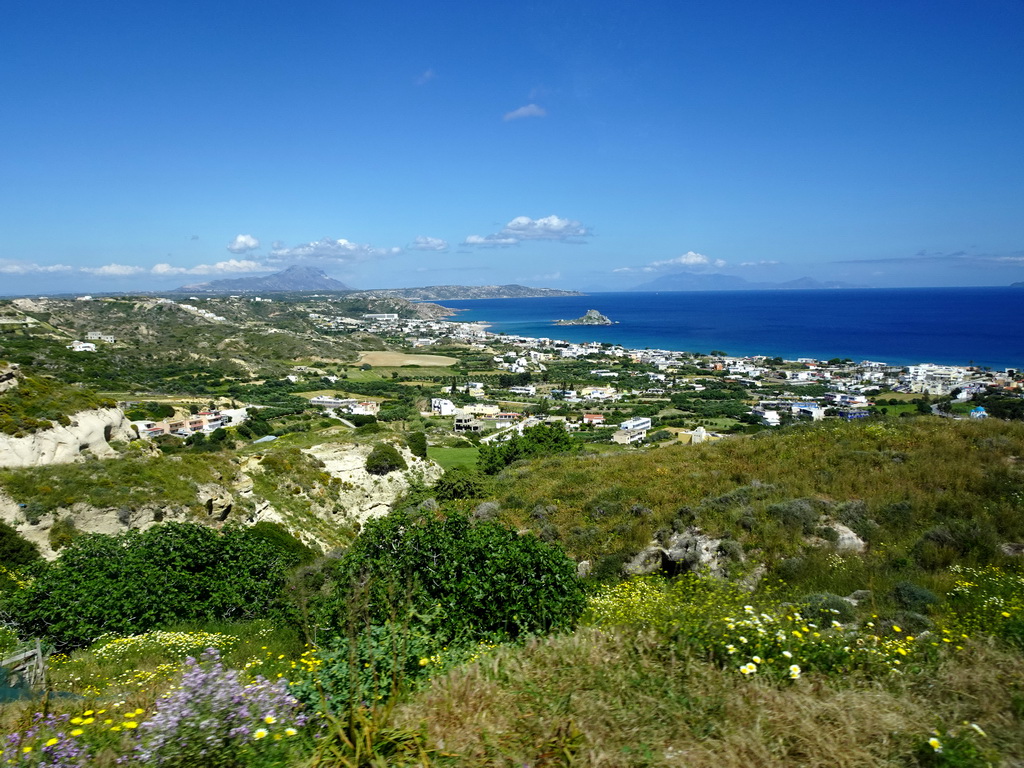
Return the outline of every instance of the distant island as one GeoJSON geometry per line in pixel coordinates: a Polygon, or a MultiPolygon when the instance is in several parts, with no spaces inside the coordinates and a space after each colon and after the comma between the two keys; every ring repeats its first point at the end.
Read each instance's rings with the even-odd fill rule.
{"type": "Polygon", "coordinates": [[[585,295],[580,292],[546,288],[537,288],[514,284],[477,286],[447,285],[407,288],[377,289],[356,292],[353,296],[369,298],[386,297],[399,297],[414,301],[418,300],[427,301],[509,298],[533,298],[575,296],[585,295]]]}
{"type": "Polygon", "coordinates": [[[554,289],[529,287],[516,284],[476,286],[448,285],[406,288],[358,290],[330,277],[321,269],[293,265],[280,272],[262,277],[231,278],[181,286],[174,292],[183,293],[216,294],[294,292],[345,292],[350,298],[367,299],[398,298],[414,301],[464,300],[471,299],[561,297],[584,295],[579,292],[554,289]]]}
{"type": "Polygon", "coordinates": [[[563,319],[555,321],[555,325],[563,326],[578,325],[610,325],[614,323],[608,317],[593,309],[589,309],[582,317],[570,320],[563,319]]]}
{"type": "Polygon", "coordinates": [[[632,291],[685,291],[796,290],[837,289],[864,288],[865,286],[836,281],[820,281],[807,277],[779,283],[767,282],[751,282],[739,276],[715,273],[709,274],[699,274],[682,272],[664,275],[648,282],[632,287],[632,291]]]}
{"type": "Polygon", "coordinates": [[[308,291],[348,291],[352,290],[349,286],[328,276],[320,269],[310,267],[292,266],[280,272],[263,277],[254,277],[223,279],[203,283],[181,286],[175,292],[194,293],[258,293],[308,291]]]}

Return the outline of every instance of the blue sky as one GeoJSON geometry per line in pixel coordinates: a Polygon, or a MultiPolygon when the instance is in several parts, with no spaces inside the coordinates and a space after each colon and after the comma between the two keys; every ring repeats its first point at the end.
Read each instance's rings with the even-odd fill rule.
{"type": "Polygon", "coordinates": [[[671,272],[724,273],[764,282],[807,277],[876,286],[1003,285],[1024,279],[1024,6],[1020,0],[803,2],[474,2],[57,2],[36,0],[0,9],[0,294],[149,289],[275,271],[294,263],[313,265],[357,288],[512,282],[588,290],[621,290],[671,272]]]}

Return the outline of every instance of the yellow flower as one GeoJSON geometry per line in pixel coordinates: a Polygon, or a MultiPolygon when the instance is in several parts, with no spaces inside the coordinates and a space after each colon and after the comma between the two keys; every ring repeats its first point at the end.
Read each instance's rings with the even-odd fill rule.
{"type": "Polygon", "coordinates": [[[789,675],[791,679],[798,679],[801,675],[801,669],[798,665],[794,664],[789,667],[789,675]]]}
{"type": "Polygon", "coordinates": [[[263,719],[266,724],[272,724],[276,722],[276,718],[272,715],[268,715],[263,718],[263,719]]]}
{"type": "Polygon", "coordinates": [[[46,747],[52,746],[58,743],[58,738],[55,737],[48,740],[45,745],[46,747]]]}
{"type": "Polygon", "coordinates": [[[419,665],[421,666],[425,666],[430,663],[428,658],[420,658],[419,661],[419,665]]]}
{"type": "Polygon", "coordinates": [[[935,737],[933,737],[928,740],[928,743],[933,749],[936,753],[942,753],[942,745],[939,739],[935,737]]]}
{"type": "Polygon", "coordinates": [[[129,729],[133,729],[138,727],[138,723],[130,720],[126,720],[126,721],[122,723],[122,727],[129,729]]]}
{"type": "Polygon", "coordinates": [[[290,737],[293,736],[297,735],[297,730],[294,728],[290,727],[285,729],[285,734],[290,737]]]}
{"type": "Polygon", "coordinates": [[[895,625],[893,625],[892,630],[893,628],[893,631],[898,633],[901,632],[902,632],[902,630],[899,626],[895,625]]]}
{"type": "Polygon", "coordinates": [[[1004,611],[1000,614],[1004,617],[1009,617],[1012,615],[1008,612],[1004,611]]]}
{"type": "Polygon", "coordinates": [[[31,752],[33,748],[30,746],[25,746],[22,751],[27,754],[31,752]]]}
{"type": "Polygon", "coordinates": [[[71,731],[70,730],[70,735],[73,736],[77,736],[82,735],[84,731],[81,728],[77,728],[71,731]]]}
{"type": "Polygon", "coordinates": [[[269,733],[264,729],[259,729],[253,734],[254,738],[258,740],[266,737],[269,733]]]}

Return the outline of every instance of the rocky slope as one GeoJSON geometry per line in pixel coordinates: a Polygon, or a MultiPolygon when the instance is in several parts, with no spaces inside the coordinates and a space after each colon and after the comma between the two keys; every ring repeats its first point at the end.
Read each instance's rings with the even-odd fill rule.
{"type": "Polygon", "coordinates": [[[133,436],[130,425],[123,412],[115,408],[81,411],[73,415],[69,426],[55,425],[51,428],[23,437],[0,436],[0,468],[34,467],[49,464],[69,463],[80,459],[86,450],[97,457],[106,458],[117,454],[108,446],[111,440],[130,440],[133,436]]]}

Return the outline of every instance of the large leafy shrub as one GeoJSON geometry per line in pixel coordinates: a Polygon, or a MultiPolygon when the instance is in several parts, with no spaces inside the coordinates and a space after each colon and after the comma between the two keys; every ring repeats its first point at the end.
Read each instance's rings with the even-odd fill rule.
{"type": "Polygon", "coordinates": [[[381,443],[375,446],[367,458],[365,466],[367,472],[376,475],[385,475],[393,471],[407,468],[407,464],[396,448],[389,443],[381,443]]]}
{"type": "Polygon", "coordinates": [[[170,523],[141,532],[134,530],[115,536],[88,534],[75,539],[62,550],[61,556],[25,587],[5,597],[3,610],[25,635],[46,637],[62,648],[84,646],[103,633],[135,634],[177,622],[219,619],[238,620],[265,617],[278,607],[287,568],[295,562],[295,555],[242,528],[229,527],[220,532],[198,524],[170,523]]]}
{"type": "Polygon", "coordinates": [[[371,623],[380,624],[395,618],[397,606],[404,606],[418,614],[441,612],[436,624],[438,633],[449,639],[515,638],[525,634],[572,628],[585,606],[585,597],[573,563],[560,548],[491,521],[472,522],[466,514],[454,513],[441,517],[405,509],[368,522],[350,550],[337,562],[335,583],[340,585],[332,600],[321,606],[321,626],[325,621],[338,629],[346,625],[354,606],[364,601],[371,623]]]}

